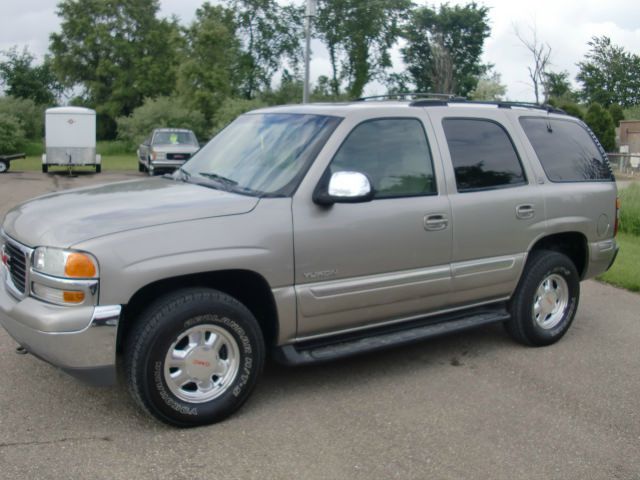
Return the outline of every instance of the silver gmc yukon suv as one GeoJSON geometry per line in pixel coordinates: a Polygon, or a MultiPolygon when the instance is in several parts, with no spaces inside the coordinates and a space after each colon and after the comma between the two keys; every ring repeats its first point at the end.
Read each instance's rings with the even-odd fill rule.
{"type": "Polygon", "coordinates": [[[0,284],[0,323],[25,350],[87,382],[112,384],[120,371],[138,405],[164,422],[182,427],[212,423],[227,417],[246,401],[261,374],[267,353],[290,366],[322,362],[408,343],[499,321],[514,339],[526,345],[541,346],[557,342],[570,327],[579,303],[580,281],[607,271],[616,257],[617,188],[604,151],[584,123],[557,110],[512,103],[484,104],[454,100],[425,99],[288,106],[258,110],[238,117],[174,174],[46,195],[17,206],[6,215],[2,228],[2,280],[0,284]]]}

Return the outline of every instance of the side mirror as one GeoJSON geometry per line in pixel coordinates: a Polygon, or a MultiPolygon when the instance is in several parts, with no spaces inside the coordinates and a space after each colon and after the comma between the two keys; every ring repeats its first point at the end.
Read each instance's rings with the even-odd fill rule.
{"type": "Polygon", "coordinates": [[[368,178],[365,174],[358,172],[350,171],[334,172],[328,180],[321,181],[313,195],[313,200],[316,204],[328,206],[337,203],[355,203],[366,202],[372,200],[374,196],[374,191],[368,178]]]}

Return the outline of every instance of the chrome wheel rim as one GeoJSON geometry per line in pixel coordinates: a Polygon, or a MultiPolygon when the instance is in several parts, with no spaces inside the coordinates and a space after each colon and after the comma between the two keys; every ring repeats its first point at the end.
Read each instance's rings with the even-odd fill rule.
{"type": "Polygon", "coordinates": [[[194,403],[201,403],[210,401],[222,395],[230,386],[238,373],[240,360],[240,352],[238,344],[233,336],[226,330],[218,326],[210,324],[201,324],[193,327],[181,333],[169,348],[165,358],[164,367],[164,376],[167,386],[174,395],[185,402],[194,403]]]}
{"type": "Polygon", "coordinates": [[[537,325],[544,329],[551,329],[557,326],[561,322],[565,315],[569,302],[569,289],[566,280],[561,276],[557,274],[551,274],[543,279],[536,291],[532,311],[533,317],[537,325]]]}
{"type": "Polygon", "coordinates": [[[8,170],[7,166],[4,162],[0,162],[0,173],[4,173],[7,169],[8,170]]]}

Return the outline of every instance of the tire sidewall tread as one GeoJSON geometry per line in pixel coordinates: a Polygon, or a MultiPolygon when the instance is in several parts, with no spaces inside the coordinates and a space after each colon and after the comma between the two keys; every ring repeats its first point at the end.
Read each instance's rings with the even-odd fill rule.
{"type": "Polygon", "coordinates": [[[527,261],[524,272],[510,303],[511,318],[505,325],[508,332],[518,342],[532,346],[546,346],[556,342],[562,338],[572,324],[579,304],[580,284],[578,273],[572,261],[564,254],[550,250],[538,250],[531,253],[527,261]],[[569,303],[563,319],[553,329],[544,329],[535,323],[531,312],[532,304],[535,293],[541,281],[548,276],[555,273],[563,277],[567,283],[569,290],[569,303]]]}
{"type": "Polygon", "coordinates": [[[264,365],[265,349],[262,333],[258,324],[251,312],[243,305],[232,297],[219,291],[208,289],[184,289],[152,303],[139,318],[129,335],[125,347],[125,370],[129,389],[136,403],[147,412],[166,423],[180,427],[188,427],[214,423],[224,419],[238,409],[246,401],[256,384],[264,365]],[[202,323],[223,326],[235,339],[241,352],[239,371],[231,386],[220,396],[208,402],[197,404],[182,401],[171,393],[164,380],[163,361],[168,348],[179,334],[191,327],[202,323]]]}

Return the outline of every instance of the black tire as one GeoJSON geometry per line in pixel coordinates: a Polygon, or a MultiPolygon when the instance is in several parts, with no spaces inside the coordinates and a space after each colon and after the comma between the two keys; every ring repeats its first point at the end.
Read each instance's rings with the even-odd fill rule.
{"type": "Polygon", "coordinates": [[[141,172],[145,172],[145,168],[143,164],[139,161],[138,164],[138,172],[143,173],[141,172]]]}
{"type": "Polygon", "coordinates": [[[42,173],[48,173],[48,165],[44,164],[42,166],[42,173]]]}
{"type": "Polygon", "coordinates": [[[0,173],[6,173],[10,168],[10,162],[6,160],[0,160],[0,173]]]}
{"type": "MultiPolygon", "coordinates": [[[[125,344],[125,372],[131,394],[138,404],[149,413],[167,424],[182,427],[191,427],[209,424],[223,420],[237,410],[247,399],[255,386],[264,366],[265,348],[262,332],[253,314],[242,304],[228,295],[215,290],[194,288],[175,292],[151,305],[138,319],[125,344]],[[180,336],[189,331],[208,328],[221,331],[235,342],[235,346],[224,344],[215,355],[219,363],[226,352],[227,359],[233,358],[229,353],[235,348],[238,363],[237,372],[230,377],[218,397],[198,403],[179,398],[178,394],[190,394],[185,388],[192,385],[187,384],[175,394],[176,385],[171,386],[167,383],[168,367],[165,363],[169,350],[173,351],[180,336]]],[[[190,355],[185,356],[184,370],[201,368],[196,365],[210,364],[190,355]]],[[[208,373],[211,381],[220,380],[216,373],[208,373]]],[[[199,390],[194,381],[192,386],[199,390]]]]}
{"type": "Polygon", "coordinates": [[[101,164],[96,164],[95,169],[95,173],[97,174],[101,173],[101,164]]]}
{"type": "Polygon", "coordinates": [[[537,250],[530,254],[519,284],[509,306],[511,315],[511,319],[505,323],[506,331],[517,341],[528,346],[543,346],[553,344],[562,338],[569,328],[574,318],[578,307],[580,291],[580,281],[575,265],[566,255],[551,250],[537,250]],[[540,295],[539,288],[544,290],[543,280],[549,289],[554,291],[548,296],[540,295]],[[536,314],[534,310],[536,306],[544,305],[541,313],[536,314]],[[568,294],[559,293],[566,289],[568,294]],[[550,308],[552,312],[545,310],[550,308]]]}

